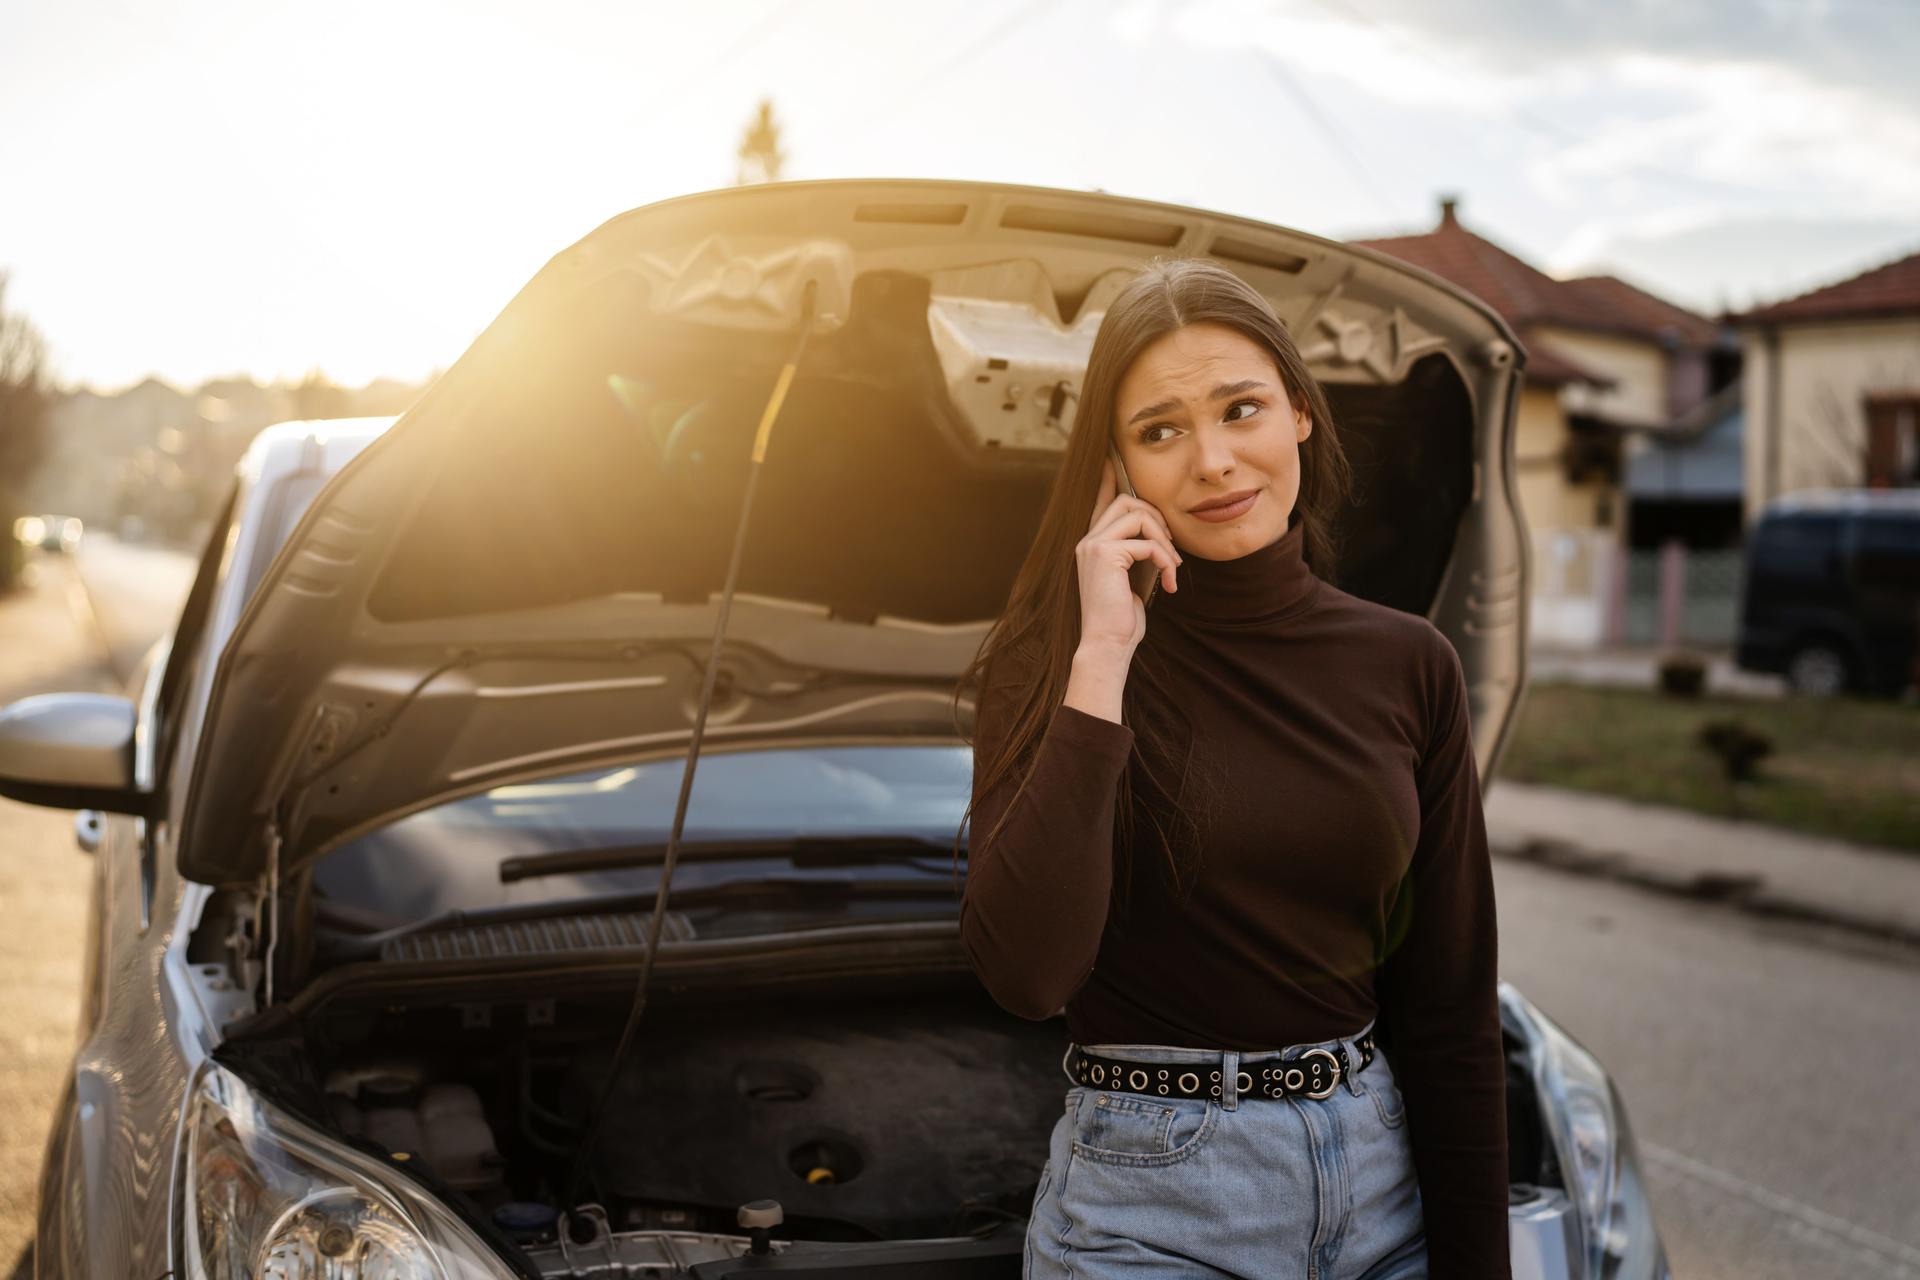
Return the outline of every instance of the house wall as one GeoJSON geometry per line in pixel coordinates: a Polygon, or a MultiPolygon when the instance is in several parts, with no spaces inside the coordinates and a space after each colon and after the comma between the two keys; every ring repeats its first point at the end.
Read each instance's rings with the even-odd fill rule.
{"type": "Polygon", "coordinates": [[[1552,529],[1608,527],[1609,522],[1599,517],[1603,505],[1617,518],[1618,504],[1615,486],[1593,480],[1576,485],[1568,483],[1563,455],[1570,436],[1565,414],[1556,388],[1529,385],[1523,389],[1517,415],[1514,465],[1521,503],[1529,525],[1536,529],[1552,529]]]}
{"type": "Polygon", "coordinates": [[[1611,554],[1619,530],[1601,525],[1596,515],[1603,500],[1613,508],[1617,523],[1619,507],[1612,485],[1590,482],[1572,486],[1566,480],[1563,453],[1569,434],[1557,387],[1530,385],[1523,388],[1517,412],[1514,466],[1521,507],[1530,532],[1534,570],[1529,611],[1531,642],[1550,648],[1582,648],[1601,643],[1605,631],[1607,590],[1612,571],[1611,554]]]}
{"type": "Polygon", "coordinates": [[[1867,429],[1865,397],[1875,391],[1920,390],[1920,315],[1885,320],[1812,323],[1772,328],[1757,327],[1742,329],[1744,394],[1748,432],[1745,454],[1745,521],[1749,527],[1768,499],[1807,488],[1860,486],[1865,480],[1867,429]],[[1778,415],[1773,398],[1778,387],[1778,415]]]}
{"type": "Polygon", "coordinates": [[[1603,389],[1577,385],[1567,387],[1563,399],[1569,411],[1603,417],[1612,421],[1640,425],[1660,425],[1669,421],[1670,375],[1666,350],[1655,344],[1642,340],[1550,326],[1536,326],[1529,332],[1582,366],[1617,380],[1614,387],[1603,389]]]}
{"type": "Polygon", "coordinates": [[[1710,396],[1711,373],[1709,353],[1705,348],[1677,349],[1669,353],[1667,359],[1667,412],[1670,417],[1678,418],[1710,396]]]}

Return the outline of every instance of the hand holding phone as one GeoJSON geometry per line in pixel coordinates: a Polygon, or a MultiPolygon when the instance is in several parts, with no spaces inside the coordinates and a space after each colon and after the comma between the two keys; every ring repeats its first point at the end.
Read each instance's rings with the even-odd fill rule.
{"type": "Polygon", "coordinates": [[[1124,652],[1129,655],[1145,635],[1146,606],[1157,586],[1178,590],[1177,569],[1183,558],[1175,547],[1163,513],[1135,494],[1116,450],[1101,467],[1102,476],[1089,519],[1088,532],[1075,547],[1081,615],[1081,648],[1109,654],[1124,652]]]}
{"type": "MultiPolygon", "coordinates": [[[[1135,594],[1141,598],[1144,607],[1150,607],[1155,595],[1161,574],[1161,566],[1154,560],[1149,558],[1136,561],[1129,570],[1129,582],[1135,594]]],[[[1119,490],[1129,496],[1137,498],[1117,448],[1110,443],[1109,452],[1115,477],[1119,490]]]]}

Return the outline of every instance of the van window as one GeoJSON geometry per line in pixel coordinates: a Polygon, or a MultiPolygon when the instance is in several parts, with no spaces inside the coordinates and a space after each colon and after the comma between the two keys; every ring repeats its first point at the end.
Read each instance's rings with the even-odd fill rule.
{"type": "Polygon", "coordinates": [[[1800,578],[1822,577],[1833,570],[1832,556],[1837,547],[1840,518],[1830,514],[1797,514],[1772,517],[1762,523],[1753,549],[1752,570],[1755,574],[1800,578]]]}
{"type": "Polygon", "coordinates": [[[1913,588],[1920,588],[1920,512],[1914,515],[1868,514],[1860,519],[1856,534],[1854,569],[1857,580],[1864,584],[1913,588]]]}

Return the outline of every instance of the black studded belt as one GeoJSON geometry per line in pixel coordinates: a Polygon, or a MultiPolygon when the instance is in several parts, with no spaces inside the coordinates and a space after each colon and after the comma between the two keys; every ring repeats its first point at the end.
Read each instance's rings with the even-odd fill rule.
{"type": "MultiPolygon", "coordinates": [[[[1357,1065],[1349,1061],[1344,1044],[1333,1049],[1315,1048],[1294,1059],[1265,1058],[1251,1062],[1237,1072],[1236,1093],[1242,1098],[1327,1098],[1347,1075],[1363,1070],[1375,1057],[1374,1032],[1370,1030],[1353,1041],[1361,1053],[1357,1065]]],[[[1173,1064],[1125,1060],[1089,1054],[1076,1045],[1068,1067],[1078,1083],[1112,1090],[1161,1096],[1213,1099],[1221,1097],[1221,1068],[1202,1064],[1173,1064]]]]}

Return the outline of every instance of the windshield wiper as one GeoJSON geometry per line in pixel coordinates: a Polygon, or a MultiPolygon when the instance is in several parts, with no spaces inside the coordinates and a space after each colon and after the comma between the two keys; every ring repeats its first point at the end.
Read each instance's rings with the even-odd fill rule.
{"type": "MultiPolygon", "coordinates": [[[[679,845],[676,858],[686,861],[733,861],[757,858],[786,858],[797,868],[838,867],[919,861],[939,855],[951,856],[951,843],[904,834],[803,836],[721,840],[679,845]]],[[[635,868],[663,864],[669,848],[668,842],[655,842],[515,856],[504,859],[498,868],[501,884],[558,874],[635,868]]]]}

